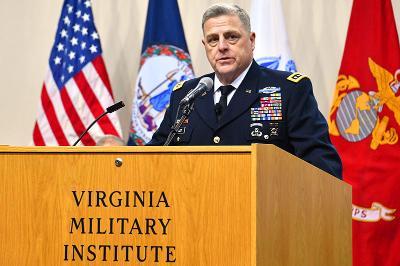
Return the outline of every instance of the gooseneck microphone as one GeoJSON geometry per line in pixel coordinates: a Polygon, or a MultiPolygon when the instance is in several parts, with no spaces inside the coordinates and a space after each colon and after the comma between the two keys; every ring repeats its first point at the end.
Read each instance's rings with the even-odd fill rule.
{"type": "Polygon", "coordinates": [[[213,80],[208,77],[203,77],[195,88],[189,91],[185,97],[181,100],[179,104],[178,109],[176,116],[176,120],[173,125],[169,134],[166,141],[165,140],[164,146],[169,146],[169,145],[180,128],[183,122],[187,119],[194,108],[194,101],[197,97],[210,90],[213,86],[213,80]],[[182,115],[180,119],[178,119],[179,111],[182,106],[182,115]]]}
{"type": "Polygon", "coordinates": [[[211,89],[213,85],[213,80],[209,77],[203,77],[199,82],[197,86],[193,89],[189,91],[185,97],[180,101],[179,105],[182,106],[182,105],[186,105],[194,101],[197,97],[210,90],[212,90],[211,89]]]}
{"type": "Polygon", "coordinates": [[[120,109],[126,105],[122,102],[124,101],[120,101],[108,107],[105,112],[95,119],[87,128],[79,137],[73,145],[74,146],[76,146],[83,137],[95,123],[99,120],[104,116],[110,113],[112,113],[120,109]]]}
{"type": "Polygon", "coordinates": [[[121,102],[118,102],[112,105],[107,108],[106,107],[106,112],[104,113],[112,113],[120,109],[126,105],[122,102],[124,101],[119,101],[121,102]]]}

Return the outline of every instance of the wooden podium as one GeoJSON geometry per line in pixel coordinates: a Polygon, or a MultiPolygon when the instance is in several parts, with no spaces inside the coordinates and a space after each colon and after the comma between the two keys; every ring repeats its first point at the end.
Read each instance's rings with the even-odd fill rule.
{"type": "Polygon", "coordinates": [[[200,147],[42,147],[0,147],[1,190],[0,265],[67,265],[71,264],[108,265],[305,265],[351,265],[351,187],[311,165],[271,145],[254,145],[250,146],[200,147]]]}

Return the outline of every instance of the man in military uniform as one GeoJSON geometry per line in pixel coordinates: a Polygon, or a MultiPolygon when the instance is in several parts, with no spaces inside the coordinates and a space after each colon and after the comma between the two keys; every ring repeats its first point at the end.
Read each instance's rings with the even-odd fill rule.
{"type": "MultiPolygon", "coordinates": [[[[255,33],[250,30],[250,20],[248,14],[237,5],[217,4],[210,7],[203,15],[202,27],[204,37],[202,41],[209,61],[215,72],[207,75],[214,81],[214,88],[208,92],[195,99],[193,111],[172,140],[171,145],[248,145],[252,143],[271,143],[289,152],[327,172],[339,178],[342,178],[342,167],[340,159],[329,138],[326,120],[320,112],[313,94],[310,80],[301,74],[272,70],[261,67],[253,60],[253,52],[255,45],[255,33]]],[[[150,140],[149,145],[163,145],[176,119],[182,116],[182,109],[177,115],[179,102],[192,89],[196,87],[202,77],[176,84],[171,96],[170,103],[160,127],[150,140]]]]}

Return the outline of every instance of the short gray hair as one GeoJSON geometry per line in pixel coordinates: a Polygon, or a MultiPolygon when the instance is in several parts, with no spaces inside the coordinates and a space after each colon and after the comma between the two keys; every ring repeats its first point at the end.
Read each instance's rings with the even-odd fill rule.
{"type": "Polygon", "coordinates": [[[220,4],[215,4],[209,7],[204,13],[202,19],[202,28],[204,32],[204,25],[205,23],[208,19],[218,17],[224,15],[237,15],[244,26],[246,30],[250,33],[251,31],[250,17],[246,11],[237,5],[236,4],[218,3],[220,4]]]}

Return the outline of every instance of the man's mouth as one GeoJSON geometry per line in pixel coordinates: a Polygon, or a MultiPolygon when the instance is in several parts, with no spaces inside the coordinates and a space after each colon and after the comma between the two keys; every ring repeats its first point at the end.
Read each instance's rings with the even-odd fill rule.
{"type": "Polygon", "coordinates": [[[234,60],[232,59],[234,58],[228,57],[222,57],[216,60],[218,61],[216,62],[221,63],[229,63],[234,60]]]}

